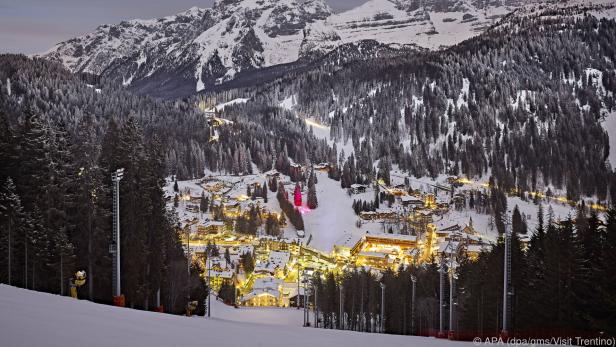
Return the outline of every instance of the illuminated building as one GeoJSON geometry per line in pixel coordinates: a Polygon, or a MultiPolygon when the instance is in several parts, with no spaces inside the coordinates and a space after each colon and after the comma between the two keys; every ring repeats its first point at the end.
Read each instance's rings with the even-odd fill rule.
{"type": "Polygon", "coordinates": [[[436,207],[436,197],[432,194],[426,194],[424,198],[424,206],[427,208],[432,208],[436,207]]]}
{"type": "Polygon", "coordinates": [[[419,247],[416,236],[410,235],[384,234],[366,234],[360,239],[350,251],[350,256],[354,259],[357,266],[368,266],[382,269],[391,267],[402,262],[408,263],[413,260],[411,251],[419,247]]]}
{"type": "Polygon", "coordinates": [[[272,277],[263,277],[255,279],[251,291],[243,295],[240,299],[241,305],[248,306],[281,306],[281,292],[282,280],[272,277]]]}
{"type": "MultiPolygon", "coordinates": [[[[210,282],[214,290],[218,291],[223,284],[232,285],[234,282],[235,273],[230,270],[209,270],[210,278],[210,282]]],[[[205,271],[205,275],[207,279],[208,271],[205,271]]]]}
{"type": "Polygon", "coordinates": [[[225,226],[224,222],[220,221],[206,221],[203,225],[199,225],[197,228],[198,232],[201,234],[209,235],[213,235],[220,234],[224,232],[225,226]]]}

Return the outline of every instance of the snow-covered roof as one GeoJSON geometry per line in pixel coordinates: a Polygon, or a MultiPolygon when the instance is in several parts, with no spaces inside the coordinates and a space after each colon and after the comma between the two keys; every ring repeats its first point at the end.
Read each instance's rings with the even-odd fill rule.
{"type": "Polygon", "coordinates": [[[232,279],[234,274],[234,272],[229,270],[220,271],[210,270],[209,275],[212,277],[217,277],[227,279],[232,279]]]}
{"type": "Polygon", "coordinates": [[[478,253],[482,251],[487,251],[492,248],[491,247],[490,245],[482,244],[470,244],[466,246],[466,248],[467,252],[478,253]]]}
{"type": "Polygon", "coordinates": [[[403,202],[413,202],[422,203],[423,205],[423,201],[420,198],[410,195],[404,195],[400,197],[400,200],[403,202]]]}
{"type": "Polygon", "coordinates": [[[442,242],[439,244],[439,248],[438,253],[442,253],[451,254],[456,252],[458,248],[459,244],[458,242],[442,242]]]}
{"type": "Polygon", "coordinates": [[[358,256],[370,257],[379,258],[387,258],[387,260],[389,256],[390,255],[384,252],[364,251],[361,251],[363,252],[358,253],[358,256]]]}
{"type": "Polygon", "coordinates": [[[209,227],[224,226],[224,222],[220,221],[208,221],[204,223],[203,224],[204,227],[209,227]]]}
{"type": "Polygon", "coordinates": [[[374,234],[370,233],[365,235],[367,237],[379,239],[396,240],[412,241],[413,242],[417,240],[417,236],[413,235],[390,234],[384,233],[380,233],[374,234]]]}

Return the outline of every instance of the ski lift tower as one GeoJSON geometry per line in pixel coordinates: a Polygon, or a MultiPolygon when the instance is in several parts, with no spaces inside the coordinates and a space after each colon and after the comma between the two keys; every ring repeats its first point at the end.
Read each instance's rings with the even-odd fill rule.
{"type": "Polygon", "coordinates": [[[113,240],[110,246],[110,253],[115,255],[113,258],[112,272],[113,270],[112,282],[113,280],[112,288],[113,286],[114,305],[124,307],[124,298],[121,293],[121,270],[120,237],[120,224],[119,213],[120,215],[119,206],[119,182],[123,179],[124,169],[121,168],[112,173],[113,191],[113,240]]]}

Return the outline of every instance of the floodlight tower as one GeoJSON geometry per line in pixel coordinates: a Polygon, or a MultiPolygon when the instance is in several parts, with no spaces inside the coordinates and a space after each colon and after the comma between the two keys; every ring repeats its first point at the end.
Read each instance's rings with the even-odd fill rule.
{"type": "Polygon", "coordinates": [[[121,168],[112,173],[113,191],[113,241],[110,247],[110,253],[115,255],[113,258],[113,264],[112,268],[113,274],[112,278],[114,291],[114,303],[119,306],[124,306],[121,297],[121,270],[120,223],[119,187],[119,184],[123,177],[125,169],[121,168]]]}

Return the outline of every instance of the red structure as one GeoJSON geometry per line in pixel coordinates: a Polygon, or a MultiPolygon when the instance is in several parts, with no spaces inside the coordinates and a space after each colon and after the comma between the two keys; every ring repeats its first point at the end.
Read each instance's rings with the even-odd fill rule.
{"type": "Polygon", "coordinates": [[[296,184],[294,192],[294,205],[299,207],[300,206],[302,205],[302,199],[301,188],[298,182],[296,184]]]}

